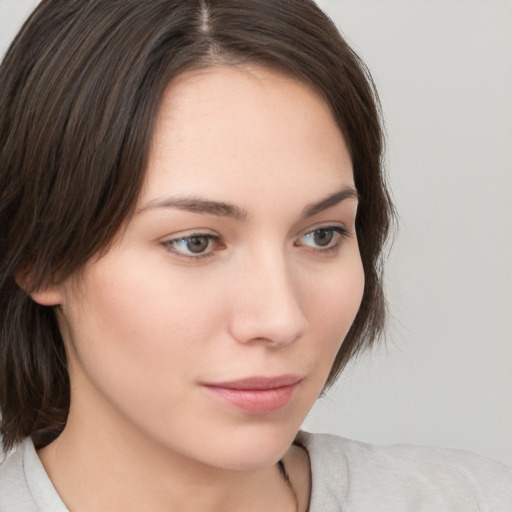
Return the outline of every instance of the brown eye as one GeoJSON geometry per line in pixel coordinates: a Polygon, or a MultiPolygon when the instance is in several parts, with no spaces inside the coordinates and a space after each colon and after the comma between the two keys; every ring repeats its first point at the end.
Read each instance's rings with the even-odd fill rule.
{"type": "Polygon", "coordinates": [[[213,254],[215,250],[224,248],[223,247],[218,236],[207,234],[193,234],[189,236],[181,237],[164,242],[163,245],[171,252],[181,257],[198,258],[209,256],[213,254]]]}
{"type": "Polygon", "coordinates": [[[315,244],[319,247],[324,247],[330,244],[334,237],[334,231],[331,229],[319,229],[313,232],[313,240],[315,244]]]}
{"type": "Polygon", "coordinates": [[[305,246],[320,252],[326,253],[330,251],[335,251],[340,247],[343,238],[349,236],[349,234],[345,228],[340,226],[328,226],[316,229],[315,229],[303,235],[300,239],[296,241],[294,245],[299,246],[305,246]]]}
{"type": "Polygon", "coordinates": [[[186,239],[186,247],[190,252],[195,254],[199,254],[203,252],[208,248],[210,241],[210,237],[202,236],[194,236],[186,239]]]}

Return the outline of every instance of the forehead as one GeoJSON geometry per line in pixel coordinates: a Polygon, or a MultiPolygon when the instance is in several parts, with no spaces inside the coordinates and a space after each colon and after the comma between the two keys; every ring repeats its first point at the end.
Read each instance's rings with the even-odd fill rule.
{"type": "Polygon", "coordinates": [[[305,192],[318,189],[319,194],[353,184],[352,163],[346,144],[326,102],[308,86],[288,76],[269,69],[258,67],[243,68],[227,66],[219,66],[203,70],[184,73],[171,83],[165,93],[156,121],[145,185],[142,192],[141,201],[146,201],[168,193],[187,195],[192,193],[232,201],[239,200],[248,192],[250,196],[301,189],[305,192]]]}

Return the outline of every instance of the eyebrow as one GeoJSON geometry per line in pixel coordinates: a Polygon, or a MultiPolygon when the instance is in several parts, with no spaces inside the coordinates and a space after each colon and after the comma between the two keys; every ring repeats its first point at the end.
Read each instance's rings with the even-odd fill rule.
{"type": "Polygon", "coordinates": [[[161,208],[175,208],[196,213],[217,216],[230,217],[240,221],[244,221],[248,215],[246,211],[234,205],[222,202],[207,200],[200,197],[171,197],[160,200],[159,199],[148,202],[136,212],[138,213],[149,210],[161,208]]]}
{"type": "Polygon", "coordinates": [[[351,198],[359,201],[359,194],[353,187],[345,187],[344,188],[319,201],[306,206],[302,211],[301,218],[305,219],[313,216],[340,203],[345,200],[351,198]]]}
{"type": "MultiPolygon", "coordinates": [[[[188,197],[171,197],[163,199],[157,199],[150,201],[136,211],[137,213],[160,208],[174,208],[201,214],[232,218],[239,221],[245,221],[249,216],[246,210],[235,205],[223,202],[207,200],[200,197],[190,196],[188,197]]],[[[356,190],[351,187],[344,187],[344,188],[317,202],[308,205],[301,211],[301,219],[306,219],[334,206],[347,199],[352,198],[358,200],[359,196],[356,190]]]]}

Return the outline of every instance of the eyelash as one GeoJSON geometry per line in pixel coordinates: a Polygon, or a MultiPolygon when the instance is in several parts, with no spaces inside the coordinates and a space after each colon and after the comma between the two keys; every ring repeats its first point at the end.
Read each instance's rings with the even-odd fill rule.
{"type": "MultiPolygon", "coordinates": [[[[168,251],[181,258],[193,260],[197,260],[214,256],[214,248],[208,252],[203,252],[195,254],[184,254],[175,248],[178,243],[189,243],[194,239],[207,239],[207,244],[206,249],[210,248],[212,244],[220,244],[221,238],[217,235],[199,232],[165,241],[162,244],[168,251]]],[[[316,253],[327,255],[336,252],[340,247],[343,239],[350,236],[348,230],[340,226],[327,226],[316,228],[302,235],[299,240],[308,237],[312,238],[316,234],[320,232],[332,233],[332,237],[327,246],[323,247],[309,245],[298,242],[294,242],[295,247],[305,246],[316,253]],[[331,243],[334,239],[335,243],[331,243]]]]}
{"type": "Polygon", "coordinates": [[[184,254],[175,249],[176,245],[181,242],[186,242],[190,243],[194,238],[199,239],[207,239],[208,243],[207,248],[208,248],[215,242],[220,243],[220,237],[209,233],[199,233],[193,233],[189,235],[176,238],[163,242],[164,247],[170,252],[181,258],[189,259],[193,260],[197,260],[213,256],[214,254],[213,250],[210,252],[205,253],[189,254],[184,254]]]}
{"type": "MultiPolygon", "coordinates": [[[[346,228],[339,226],[327,226],[325,227],[319,227],[312,230],[300,237],[300,239],[308,237],[314,237],[315,233],[324,232],[328,232],[332,233],[332,238],[328,241],[328,246],[322,247],[307,246],[313,251],[325,255],[337,252],[339,249],[344,239],[350,236],[350,234],[346,228]],[[334,243],[331,242],[334,240],[334,243]]],[[[308,245],[304,244],[300,244],[296,242],[293,246],[308,245]]]]}

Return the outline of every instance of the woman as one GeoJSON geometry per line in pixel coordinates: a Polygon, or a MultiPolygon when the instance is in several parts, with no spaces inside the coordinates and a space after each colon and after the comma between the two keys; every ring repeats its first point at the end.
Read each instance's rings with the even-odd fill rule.
{"type": "Polygon", "coordinates": [[[298,429],[323,388],[331,384],[348,360],[373,341],[383,328],[384,306],[381,279],[381,254],[393,212],[381,170],[382,138],[377,97],[368,72],[321,11],[309,0],[186,1],[46,0],[31,16],[7,53],[0,72],[1,264],[1,399],[3,447],[10,454],[0,468],[0,510],[78,511],[85,510],[244,510],[248,511],[411,510],[509,510],[512,503],[509,470],[472,454],[406,447],[377,448],[329,436],[311,436],[298,429]]]}

